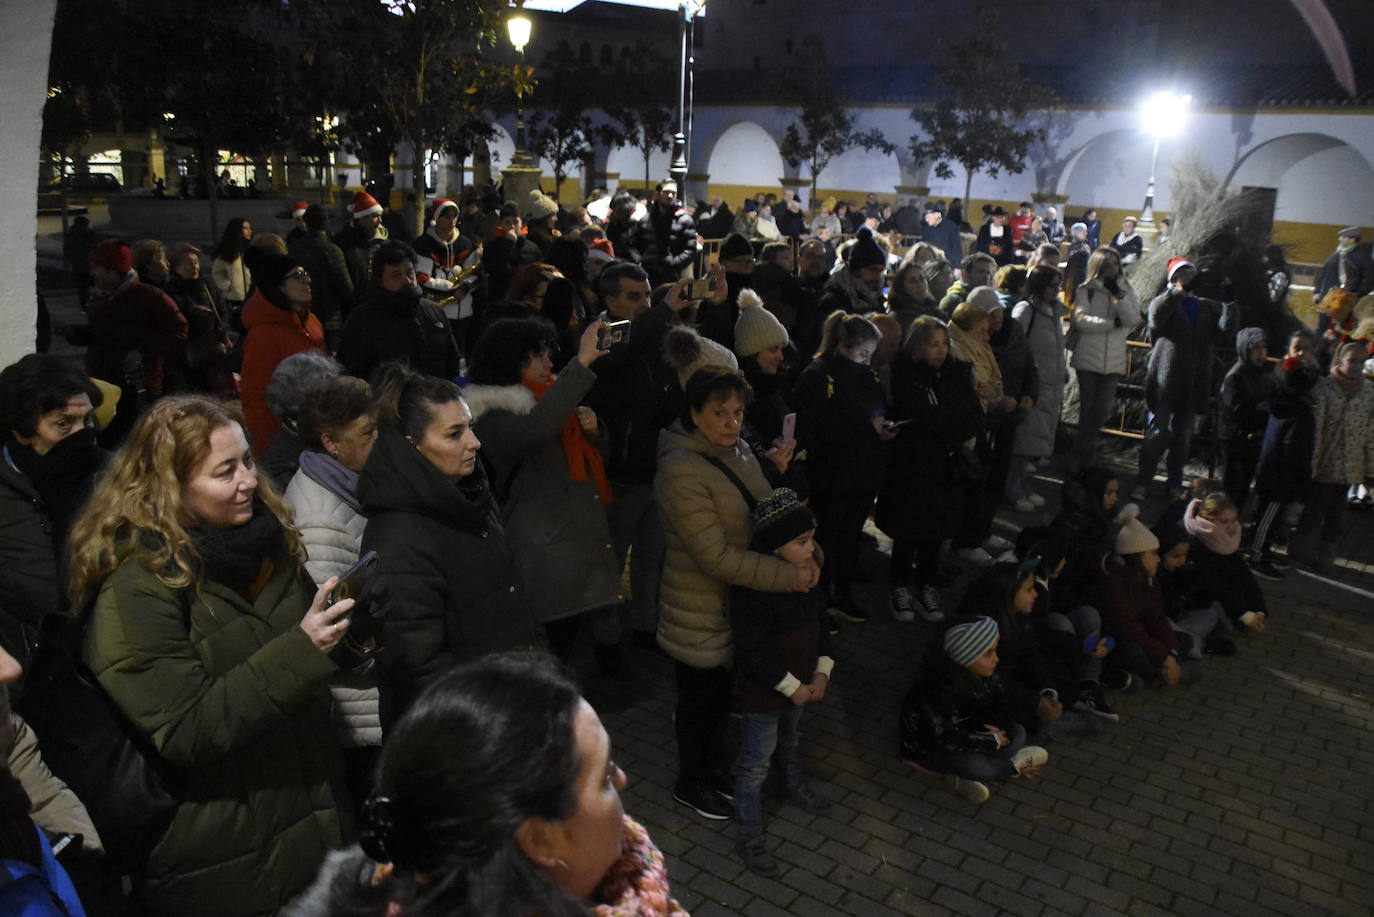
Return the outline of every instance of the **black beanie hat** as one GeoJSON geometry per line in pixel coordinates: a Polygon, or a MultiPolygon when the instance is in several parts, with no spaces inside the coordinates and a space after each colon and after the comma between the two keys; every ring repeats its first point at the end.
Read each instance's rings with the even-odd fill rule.
{"type": "Polygon", "coordinates": [[[733,232],[725,237],[719,249],[719,261],[725,261],[746,255],[752,258],[754,254],[753,248],[747,239],[741,234],[733,232]]]}
{"type": "Polygon", "coordinates": [[[1188,541],[1190,537],[1181,523],[1176,521],[1160,522],[1154,529],[1153,532],[1159,542],[1158,551],[1162,556],[1180,543],[1188,541]]]}
{"type": "Polygon", "coordinates": [[[255,247],[250,245],[243,255],[244,264],[250,271],[254,285],[265,292],[276,291],[284,282],[288,274],[302,266],[298,261],[287,255],[281,255],[261,247],[255,247]]]}
{"type": "Polygon", "coordinates": [[[754,513],[755,530],[751,543],[751,548],[762,553],[772,553],[794,539],[816,527],[816,520],[812,511],[802,503],[795,492],[788,488],[777,488],[756,506],[754,513]]]}
{"type": "Polygon", "coordinates": [[[852,270],[874,265],[885,266],[887,262],[887,255],[874,239],[872,232],[868,227],[864,226],[857,231],[855,244],[848,253],[848,267],[852,270]]]}

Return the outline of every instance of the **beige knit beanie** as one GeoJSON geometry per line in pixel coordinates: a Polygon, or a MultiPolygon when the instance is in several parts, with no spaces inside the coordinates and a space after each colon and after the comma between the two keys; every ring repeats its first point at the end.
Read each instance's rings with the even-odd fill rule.
{"type": "Polygon", "coordinates": [[[789,340],[788,332],[781,322],[763,306],[762,300],[752,289],[742,289],[738,297],[739,315],[734,328],[734,352],[741,359],[757,354],[774,346],[785,346],[789,340]]]}

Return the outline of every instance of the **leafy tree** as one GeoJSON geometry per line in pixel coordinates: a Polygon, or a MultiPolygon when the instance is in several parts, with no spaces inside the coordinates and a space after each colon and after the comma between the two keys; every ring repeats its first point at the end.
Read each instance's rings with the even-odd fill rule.
{"type": "Polygon", "coordinates": [[[852,149],[877,150],[890,155],[897,150],[878,130],[859,131],[846,103],[835,87],[823,43],[816,36],[808,36],[802,43],[796,59],[807,61],[809,66],[790,68],[781,72],[774,81],[773,90],[792,107],[799,109],[799,118],[788,126],[779,152],[792,168],[807,167],[811,180],[810,201],[815,204],[819,174],[837,157],[852,149]]]}
{"type": "Polygon", "coordinates": [[[995,179],[1003,169],[1015,175],[1024,171],[1026,155],[1032,143],[1044,143],[1047,133],[1044,127],[1020,126],[1030,111],[1054,106],[1054,93],[1025,76],[1017,65],[1010,45],[997,35],[998,16],[994,11],[980,10],[968,35],[948,46],[948,64],[935,78],[936,85],[949,93],[930,107],[917,106],[910,114],[924,133],[910,137],[910,149],[917,162],[932,162],[936,176],[947,179],[954,175],[950,163],[959,163],[967,173],[963,200],[968,201],[974,173],[986,172],[995,179]]]}
{"type": "MultiPolygon", "coordinates": [[[[528,90],[530,69],[501,64],[491,55],[499,40],[506,4],[500,0],[297,0],[291,5],[307,23],[311,58],[333,88],[330,110],[341,115],[340,135],[345,145],[374,161],[385,160],[398,144],[410,148],[412,186],[423,194],[429,151],[466,156],[477,139],[492,137],[492,109],[506,100],[510,89],[528,90]],[[366,40],[342,42],[340,36],[363,36],[366,40]]],[[[423,229],[423,208],[418,208],[413,232],[423,229]]]]}
{"type": "Polygon", "coordinates": [[[644,184],[650,186],[650,162],[653,151],[670,151],[676,122],[673,92],[677,84],[677,77],[667,59],[657,49],[642,41],[623,50],[619,69],[615,77],[615,94],[606,112],[619,125],[621,141],[638,149],[644,159],[644,184]]]}
{"type": "Polygon", "coordinates": [[[554,174],[556,189],[560,189],[571,164],[588,159],[594,144],[614,145],[623,142],[623,135],[610,124],[596,125],[587,113],[585,88],[586,70],[566,41],[561,42],[546,55],[538,72],[539,80],[532,96],[534,109],[527,131],[527,140],[530,150],[549,164],[554,174]]]}

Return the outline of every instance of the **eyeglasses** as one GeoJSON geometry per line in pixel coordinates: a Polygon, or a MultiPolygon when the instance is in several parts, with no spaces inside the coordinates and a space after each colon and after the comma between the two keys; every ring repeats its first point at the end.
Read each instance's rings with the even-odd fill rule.
{"type": "Polygon", "coordinates": [[[285,279],[290,280],[296,280],[303,283],[311,283],[311,278],[308,272],[303,269],[298,269],[287,274],[285,279]]]}

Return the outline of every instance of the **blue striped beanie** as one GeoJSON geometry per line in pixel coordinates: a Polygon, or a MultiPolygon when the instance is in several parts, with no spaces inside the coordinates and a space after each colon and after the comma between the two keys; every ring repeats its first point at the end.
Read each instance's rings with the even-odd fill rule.
{"type": "Polygon", "coordinates": [[[944,639],[944,650],[958,665],[968,666],[997,642],[999,635],[998,624],[990,617],[983,616],[970,621],[952,626],[946,633],[944,639]]]}

